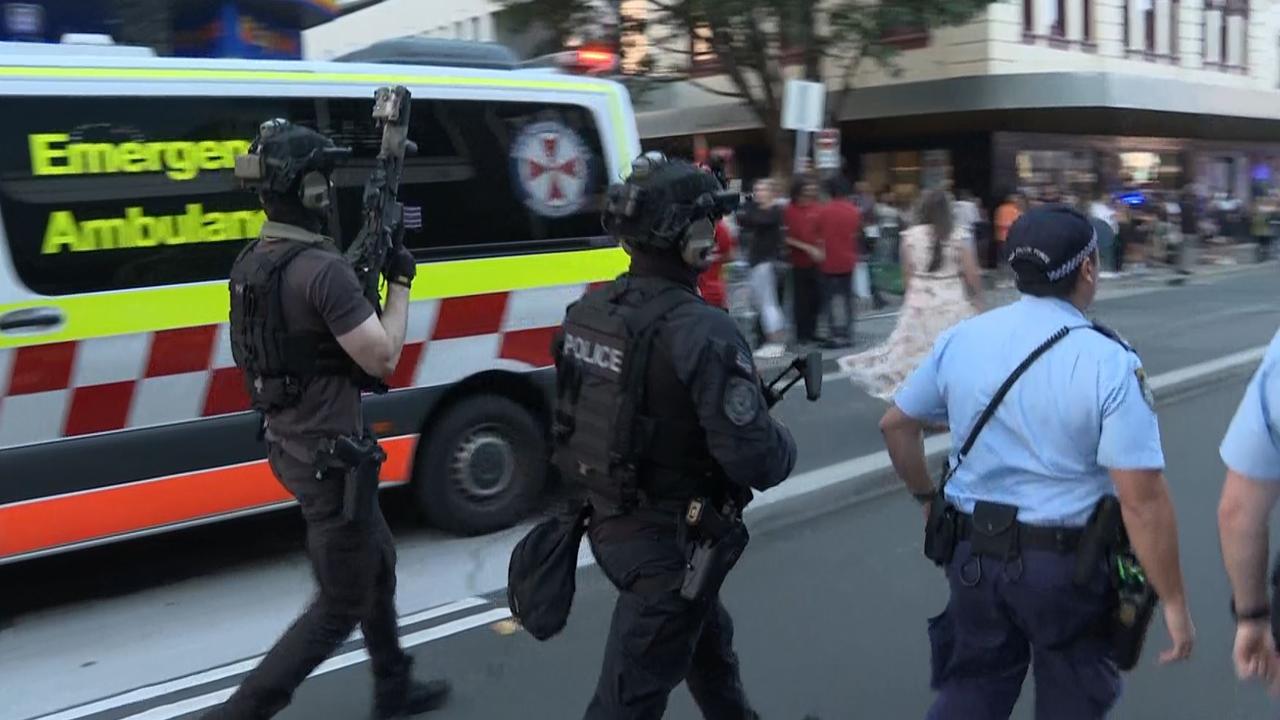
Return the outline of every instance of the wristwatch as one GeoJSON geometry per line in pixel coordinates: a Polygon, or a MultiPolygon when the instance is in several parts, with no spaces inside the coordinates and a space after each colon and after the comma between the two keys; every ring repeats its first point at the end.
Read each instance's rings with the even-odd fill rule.
{"type": "Polygon", "coordinates": [[[1233,618],[1236,622],[1261,620],[1270,618],[1271,614],[1271,608],[1266,606],[1248,610],[1241,612],[1237,610],[1233,597],[1230,603],[1230,610],[1233,618]]]}
{"type": "Polygon", "coordinates": [[[924,493],[912,493],[913,496],[920,505],[923,506],[927,505],[937,499],[939,493],[935,490],[931,490],[924,493]]]}

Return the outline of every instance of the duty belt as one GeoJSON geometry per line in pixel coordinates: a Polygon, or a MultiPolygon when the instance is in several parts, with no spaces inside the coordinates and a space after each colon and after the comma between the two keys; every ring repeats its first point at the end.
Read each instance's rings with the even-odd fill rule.
{"type": "MultiPolygon", "coordinates": [[[[1076,527],[1054,527],[1031,525],[1019,522],[1017,524],[1018,544],[1022,549],[1041,550],[1066,554],[1076,551],[1085,529],[1076,527]]],[[[969,540],[973,533],[973,522],[971,514],[957,513],[957,541],[969,540]]]]}

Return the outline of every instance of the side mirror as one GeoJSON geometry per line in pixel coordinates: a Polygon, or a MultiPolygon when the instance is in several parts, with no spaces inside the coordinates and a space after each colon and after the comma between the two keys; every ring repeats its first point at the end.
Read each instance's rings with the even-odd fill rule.
{"type": "Polygon", "coordinates": [[[815,402],[821,397],[823,381],[823,360],[820,352],[811,352],[806,357],[804,361],[803,374],[807,399],[811,402],[815,402]]]}

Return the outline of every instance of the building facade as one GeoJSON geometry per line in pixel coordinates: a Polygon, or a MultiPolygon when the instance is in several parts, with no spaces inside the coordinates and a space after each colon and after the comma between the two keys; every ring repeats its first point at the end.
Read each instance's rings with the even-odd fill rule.
{"type": "Polygon", "coordinates": [[[185,0],[181,4],[168,0],[103,0],[90,3],[83,0],[30,0],[19,2],[0,0],[0,40],[25,42],[58,43],[65,37],[89,35],[108,36],[116,43],[150,47],[161,55],[271,59],[301,59],[301,29],[336,18],[339,12],[337,0],[185,0]]]}
{"type": "MultiPolygon", "coordinates": [[[[847,171],[873,185],[910,194],[932,184],[949,181],[991,200],[1017,188],[1037,194],[1051,188],[1083,194],[1150,188],[1177,189],[1195,181],[1206,191],[1248,199],[1280,179],[1280,0],[1000,0],[968,25],[895,38],[902,48],[894,71],[867,65],[856,75],[855,90],[837,110],[847,171]]],[[[771,164],[761,123],[748,107],[701,88],[730,89],[728,78],[703,73],[696,83],[664,83],[635,100],[640,133],[647,145],[687,153],[709,146],[732,147],[741,173],[748,178],[769,172],[771,164]]],[[[308,56],[322,57],[340,42],[363,44],[385,36],[419,32],[509,42],[521,29],[498,33],[497,3],[486,0],[434,0],[429,4],[405,0],[385,0],[381,4],[306,32],[308,56]],[[397,24],[374,19],[374,11],[397,17],[397,24]]],[[[661,52],[640,38],[623,39],[624,52],[661,52]]],[[[698,62],[696,37],[691,50],[667,61],[698,62]]],[[[645,0],[627,0],[623,11],[644,14],[645,0]]]]}
{"type": "MultiPolygon", "coordinates": [[[[905,37],[896,72],[869,66],[859,73],[845,106],[838,109],[843,151],[850,173],[876,186],[909,194],[943,180],[975,190],[990,201],[1017,188],[1039,194],[1051,189],[1083,194],[1155,187],[1173,189],[1194,182],[1210,193],[1224,193],[1245,199],[1270,187],[1280,171],[1280,4],[1271,0],[1001,0],[968,25],[905,37]]],[[[688,84],[673,84],[638,101],[640,132],[647,143],[688,150],[703,144],[735,147],[745,175],[767,173],[760,124],[749,109],[688,84]]],[[[715,86],[725,79],[701,78],[698,84],[715,86]]]]}
{"type": "Polygon", "coordinates": [[[521,39],[516,33],[505,33],[501,38],[495,21],[501,10],[499,3],[494,0],[384,0],[345,15],[337,20],[303,31],[304,56],[309,59],[328,60],[365,47],[378,41],[406,35],[418,35],[440,38],[496,42],[518,46],[521,39]]]}

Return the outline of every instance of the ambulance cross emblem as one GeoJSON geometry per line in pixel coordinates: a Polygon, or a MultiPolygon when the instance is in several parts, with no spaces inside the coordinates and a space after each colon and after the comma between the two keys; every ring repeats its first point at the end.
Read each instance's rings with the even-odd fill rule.
{"type": "Polygon", "coordinates": [[[527,206],[543,216],[561,217],[577,213],[585,201],[589,171],[589,152],[579,136],[568,128],[556,122],[542,122],[526,127],[513,144],[511,155],[518,184],[527,206]]]}

